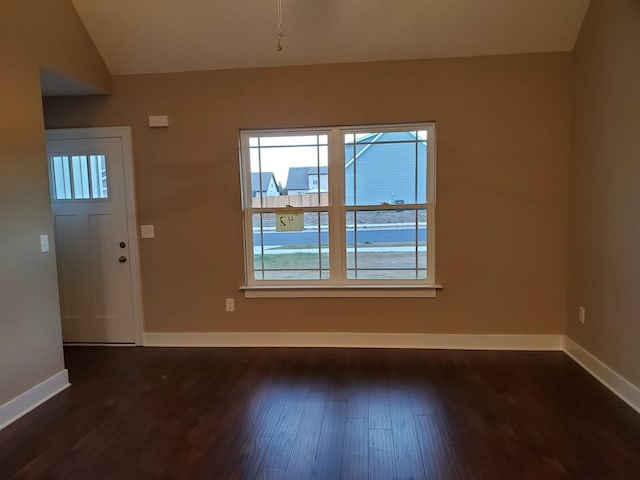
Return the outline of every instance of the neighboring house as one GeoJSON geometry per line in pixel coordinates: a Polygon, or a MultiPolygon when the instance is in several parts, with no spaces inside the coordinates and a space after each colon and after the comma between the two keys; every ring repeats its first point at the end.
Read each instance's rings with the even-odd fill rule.
{"type": "MultiPolygon", "coordinates": [[[[426,141],[416,141],[416,135],[412,132],[386,132],[362,137],[354,144],[347,144],[345,148],[345,168],[346,204],[368,204],[372,205],[385,203],[396,204],[425,202],[426,197],[425,182],[416,182],[416,175],[422,179],[426,174],[426,158],[427,152],[426,141]]],[[[326,165],[321,167],[293,167],[289,169],[286,187],[287,195],[298,195],[328,191],[328,173],[326,165]]]]}
{"type": "Polygon", "coordinates": [[[325,165],[320,167],[295,167],[289,168],[286,187],[288,195],[298,195],[310,193],[328,192],[328,171],[325,165]]]}
{"type": "Polygon", "coordinates": [[[426,174],[426,158],[427,152],[426,141],[416,141],[416,135],[412,132],[386,132],[361,138],[354,144],[347,144],[345,148],[345,167],[346,205],[365,204],[373,205],[385,203],[395,204],[426,202],[425,182],[416,182],[416,175],[422,179],[426,174]]]}
{"type": "Polygon", "coordinates": [[[280,189],[272,172],[264,172],[260,173],[256,172],[251,174],[251,183],[252,197],[269,196],[278,196],[281,194],[280,189]]]}

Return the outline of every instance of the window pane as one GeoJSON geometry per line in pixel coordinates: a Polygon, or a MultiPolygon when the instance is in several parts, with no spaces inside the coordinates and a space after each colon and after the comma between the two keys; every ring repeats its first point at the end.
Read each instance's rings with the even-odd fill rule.
{"type": "Polygon", "coordinates": [[[249,159],[251,170],[251,187],[252,207],[275,208],[290,206],[328,206],[328,135],[296,135],[276,137],[250,137],[249,159]]]}
{"type": "Polygon", "coordinates": [[[403,279],[408,280],[423,279],[427,278],[427,262],[426,227],[427,213],[425,209],[409,210],[348,211],[346,215],[347,267],[347,279],[403,279]]]}
{"type": "Polygon", "coordinates": [[[256,280],[267,280],[284,279],[291,280],[306,279],[304,280],[327,278],[329,269],[328,212],[305,212],[304,217],[304,230],[299,232],[277,232],[275,228],[276,215],[272,213],[254,213],[252,217],[253,254],[254,276],[256,280]]]}
{"type": "Polygon", "coordinates": [[[363,205],[427,203],[427,148],[425,131],[403,131],[401,132],[389,132],[345,134],[345,205],[363,205]]]}
{"type": "MultiPolygon", "coordinates": [[[[306,135],[273,136],[265,136],[259,137],[259,145],[263,147],[280,147],[284,145],[291,146],[316,145],[318,144],[327,145],[328,141],[328,135],[306,135]]],[[[251,146],[255,146],[252,143],[251,146]]]]}
{"type": "Polygon", "coordinates": [[[108,198],[107,174],[106,167],[106,159],[105,155],[91,155],[90,158],[91,176],[92,194],[92,198],[108,198]]]}
{"type": "Polygon", "coordinates": [[[74,199],[86,199],[90,198],[89,179],[87,161],[87,157],[83,155],[83,156],[71,156],[72,164],[73,185],[74,199]]]}
{"type": "Polygon", "coordinates": [[[53,181],[54,198],[59,200],[62,199],[72,199],[71,182],[69,164],[69,160],[67,156],[55,156],[50,160],[52,161],[53,181]]]}

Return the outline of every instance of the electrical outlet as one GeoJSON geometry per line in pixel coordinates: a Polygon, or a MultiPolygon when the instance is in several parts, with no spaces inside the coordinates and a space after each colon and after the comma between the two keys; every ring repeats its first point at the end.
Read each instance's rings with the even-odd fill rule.
{"type": "Polygon", "coordinates": [[[226,298],[225,303],[227,312],[234,312],[235,310],[235,302],[234,298],[226,298]]]}
{"type": "Polygon", "coordinates": [[[580,306],[579,309],[579,319],[578,319],[581,324],[585,324],[585,318],[586,312],[585,307],[580,306]]]}

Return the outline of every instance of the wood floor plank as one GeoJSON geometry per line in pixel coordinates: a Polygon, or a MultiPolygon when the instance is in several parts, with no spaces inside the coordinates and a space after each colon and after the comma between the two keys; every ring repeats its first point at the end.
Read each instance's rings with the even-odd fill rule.
{"type": "Polygon", "coordinates": [[[369,431],[368,420],[365,418],[347,418],[345,426],[345,434],[340,478],[343,480],[359,480],[369,478],[369,439],[368,435],[369,431]]]}
{"type": "Polygon", "coordinates": [[[374,480],[393,480],[397,478],[395,463],[395,458],[393,440],[393,435],[391,429],[373,429],[369,428],[369,479],[374,480]]]}
{"type": "Polygon", "coordinates": [[[342,464],[342,458],[344,447],[345,436],[346,414],[347,406],[346,401],[329,401],[325,412],[312,478],[329,480],[339,478],[342,464]]]}
{"type": "Polygon", "coordinates": [[[359,418],[368,420],[369,416],[369,394],[367,385],[358,385],[352,384],[349,390],[349,394],[347,404],[347,418],[359,418]]]}
{"type": "Polygon", "coordinates": [[[285,471],[294,446],[309,393],[308,385],[302,384],[293,387],[290,391],[282,411],[275,427],[269,449],[265,458],[263,469],[276,471],[271,475],[276,475],[280,470],[285,471]]]}
{"type": "Polygon", "coordinates": [[[444,479],[460,479],[465,477],[459,473],[459,465],[456,452],[456,449],[451,440],[451,436],[444,422],[438,416],[432,415],[420,415],[415,417],[415,422],[422,455],[426,478],[435,480],[444,479]]]}
{"type": "Polygon", "coordinates": [[[312,478],[323,422],[327,405],[327,392],[317,391],[312,391],[308,395],[292,452],[287,465],[285,476],[285,480],[299,480],[312,478]]]}
{"type": "Polygon", "coordinates": [[[420,446],[414,423],[414,418],[412,413],[411,402],[408,392],[404,389],[392,389],[389,395],[391,410],[392,431],[394,448],[394,455],[397,477],[400,480],[417,480],[425,477],[425,472],[420,451],[420,446]]]}
{"type": "Polygon", "coordinates": [[[391,430],[391,410],[389,402],[389,395],[388,388],[379,384],[375,384],[369,388],[368,415],[370,428],[375,429],[380,429],[391,430]]]}
{"type": "Polygon", "coordinates": [[[66,347],[65,360],[73,385],[0,432],[0,480],[97,480],[202,479],[239,480],[299,478],[334,478],[363,480],[373,478],[479,479],[557,480],[566,479],[623,480],[640,479],[640,416],[561,352],[493,352],[405,350],[283,348],[128,348],[66,347]]]}

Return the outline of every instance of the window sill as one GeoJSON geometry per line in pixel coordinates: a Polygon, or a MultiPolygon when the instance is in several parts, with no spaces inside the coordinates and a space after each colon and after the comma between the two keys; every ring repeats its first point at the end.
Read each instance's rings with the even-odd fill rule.
{"type": "Polygon", "coordinates": [[[439,285],[325,285],[311,285],[273,286],[246,285],[238,288],[244,292],[245,298],[301,298],[362,297],[407,298],[411,297],[426,298],[435,298],[437,290],[443,287],[439,285]]]}

